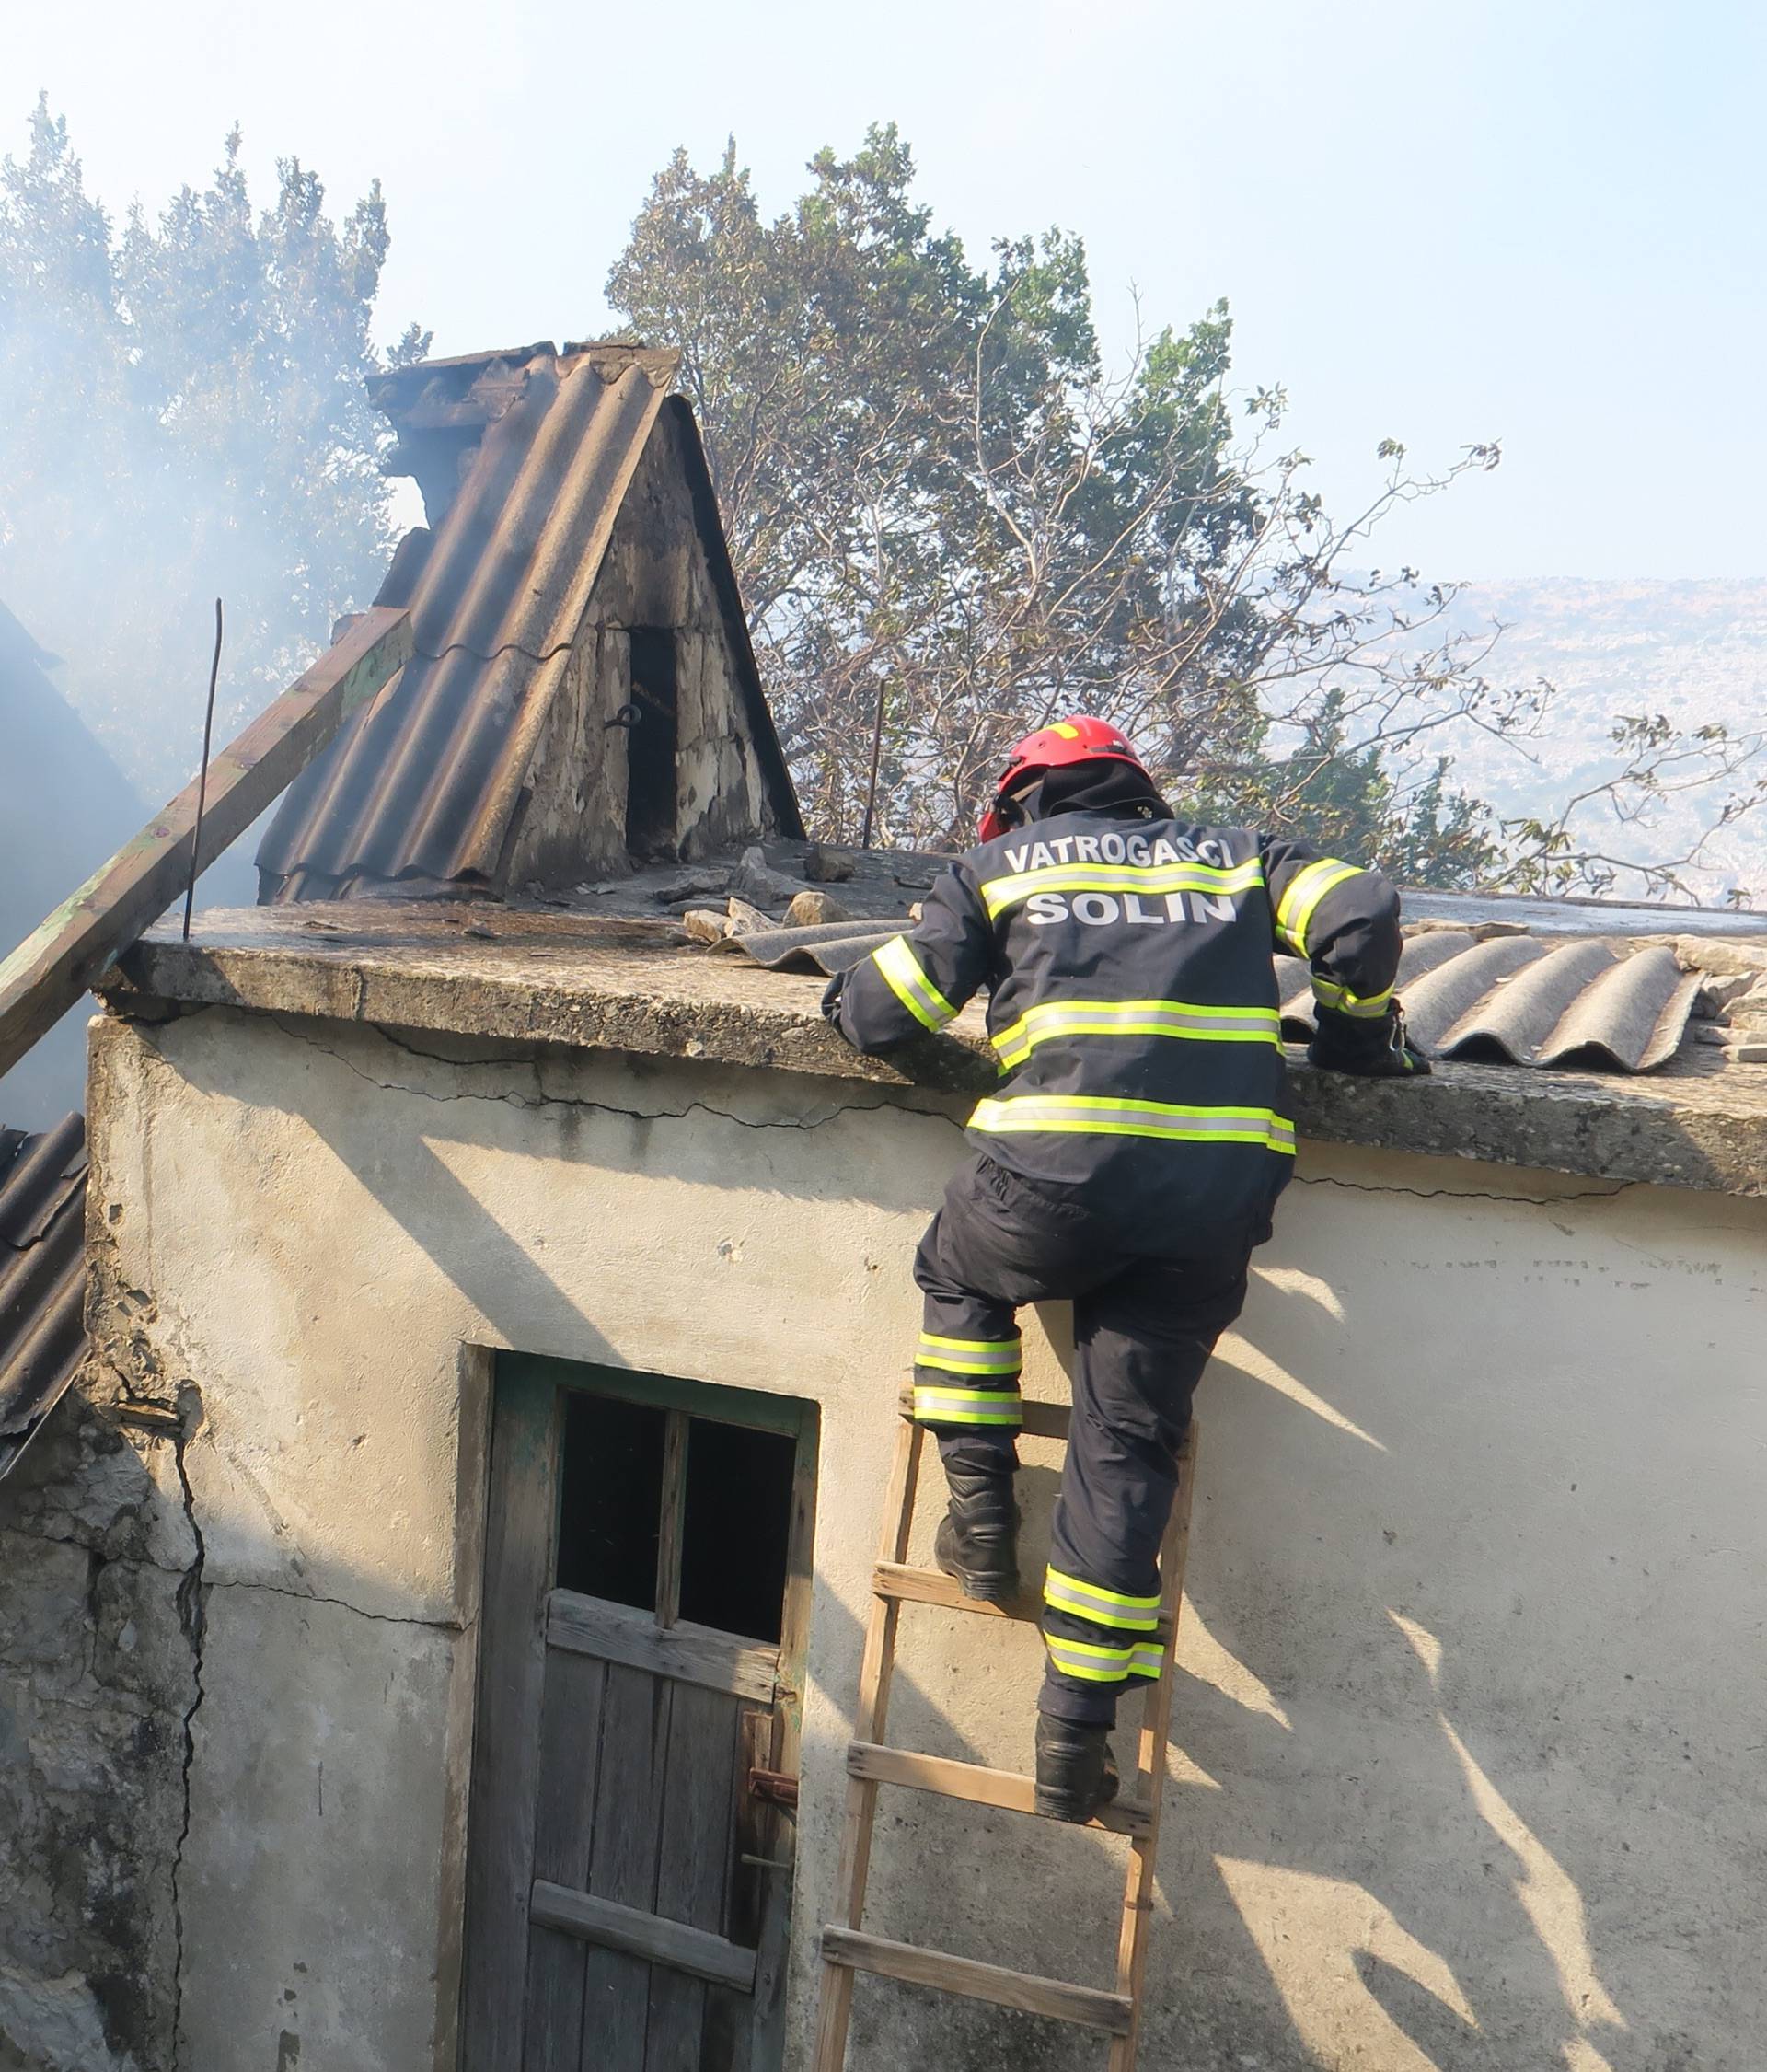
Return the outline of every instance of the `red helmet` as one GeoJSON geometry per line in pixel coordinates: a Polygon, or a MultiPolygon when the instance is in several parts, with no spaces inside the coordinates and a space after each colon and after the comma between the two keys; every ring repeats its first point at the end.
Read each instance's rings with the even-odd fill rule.
{"type": "Polygon", "coordinates": [[[994,839],[1017,824],[1017,816],[1010,812],[1010,802],[1038,782],[1051,769],[1095,760],[1115,760],[1126,763],[1146,775],[1145,766],[1126,736],[1109,723],[1091,717],[1079,716],[1058,721],[1026,736],[1014,747],[998,781],[995,798],[982,817],[978,833],[984,842],[994,839]]]}

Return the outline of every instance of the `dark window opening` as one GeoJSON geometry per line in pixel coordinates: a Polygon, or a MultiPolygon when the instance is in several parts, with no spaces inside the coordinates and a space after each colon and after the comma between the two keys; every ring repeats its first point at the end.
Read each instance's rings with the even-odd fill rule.
{"type": "Polygon", "coordinates": [[[654,1610],[667,1413],[661,1409],[574,1391],[568,1395],[563,1448],[557,1582],[561,1588],[644,1610],[654,1610]]]}
{"type": "Polygon", "coordinates": [[[671,629],[633,628],[629,632],[631,723],[627,731],[628,776],[627,846],[633,857],[654,861],[674,859],[677,849],[676,761],[678,737],[676,643],[671,629]]]}
{"type": "Polygon", "coordinates": [[[681,1620],[748,1639],[780,1642],[793,1517],[798,1441],[780,1432],[573,1389],[566,1396],[555,1583],[566,1590],[653,1614],[664,1627],[681,1620]]]}
{"type": "Polygon", "coordinates": [[[680,1615],[687,1621],[766,1642],[780,1641],[791,1520],[795,1441],[780,1434],[694,1418],[689,1425],[686,1477],[680,1615]]]}

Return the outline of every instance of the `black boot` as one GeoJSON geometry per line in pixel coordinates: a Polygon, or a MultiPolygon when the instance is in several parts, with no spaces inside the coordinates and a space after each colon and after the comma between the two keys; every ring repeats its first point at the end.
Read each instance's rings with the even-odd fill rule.
{"type": "Polygon", "coordinates": [[[979,1474],[948,1470],[949,1509],[935,1533],[934,1556],[938,1568],[958,1580],[967,1598],[1004,1604],[1018,1596],[1017,1534],[1019,1520],[1011,1474],[979,1474]]]}
{"type": "Polygon", "coordinates": [[[1085,1824],[1117,1796],[1120,1781],[1109,1746],[1107,1727],[1079,1724],[1039,1713],[1036,1731],[1034,1810],[1039,1815],[1075,1824],[1085,1824]]]}

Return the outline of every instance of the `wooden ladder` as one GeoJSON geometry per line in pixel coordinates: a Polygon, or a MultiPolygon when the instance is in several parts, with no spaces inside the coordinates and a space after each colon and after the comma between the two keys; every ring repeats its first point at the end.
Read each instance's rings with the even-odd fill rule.
{"type": "MultiPolygon", "coordinates": [[[[905,1392],[885,1503],[885,1521],[863,1654],[837,1883],[841,1917],[822,1932],[823,1980],[814,2072],[843,2072],[855,1980],[860,1971],[1089,2027],[1111,2036],[1109,2072],[1132,2072],[1136,2057],[1164,1782],[1176,1632],[1183,1589],[1197,1442],[1195,1422],[1180,1456],[1179,1487],[1162,1551],[1161,1669],[1146,1691],[1134,1786],[1089,1824],[1130,1837],[1129,1856],[1119,1930],[1114,1991],[1090,1988],[868,1935],[862,1929],[878,1788],[892,1785],[1028,1814],[1035,1809],[1032,1777],[890,1747],[884,1739],[901,1604],[917,1603],[1034,1625],[1042,1606],[1030,1593],[1005,1606],[967,1599],[955,1580],[938,1571],[909,1567],[906,1559],[927,1430],[912,1420],[912,1391],[905,1392]]],[[[1024,1432],[1067,1442],[1069,1413],[1064,1405],[1025,1401],[1024,1432]]]]}

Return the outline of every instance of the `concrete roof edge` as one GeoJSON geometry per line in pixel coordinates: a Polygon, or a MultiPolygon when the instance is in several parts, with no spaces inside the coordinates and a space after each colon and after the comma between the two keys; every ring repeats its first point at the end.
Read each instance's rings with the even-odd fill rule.
{"type": "MultiPolygon", "coordinates": [[[[127,953],[103,990],[110,1012],[133,1018],[153,1015],[161,1001],[595,1049],[960,1094],[981,1093],[998,1082],[978,1015],[970,1011],[950,1035],[927,1038],[884,1059],[859,1057],[826,1026],[817,1011],[822,980],[769,972],[743,959],[687,948],[665,922],[362,902],[341,918],[287,907],[207,914],[195,942],[153,934],[127,953]]],[[[1747,1197],[1767,1196],[1767,1068],[1730,1065],[1710,1051],[1639,1078],[1450,1062],[1424,1082],[1371,1082],[1314,1072],[1297,1058],[1292,1096],[1302,1134],[1318,1140],[1747,1197]]]]}

